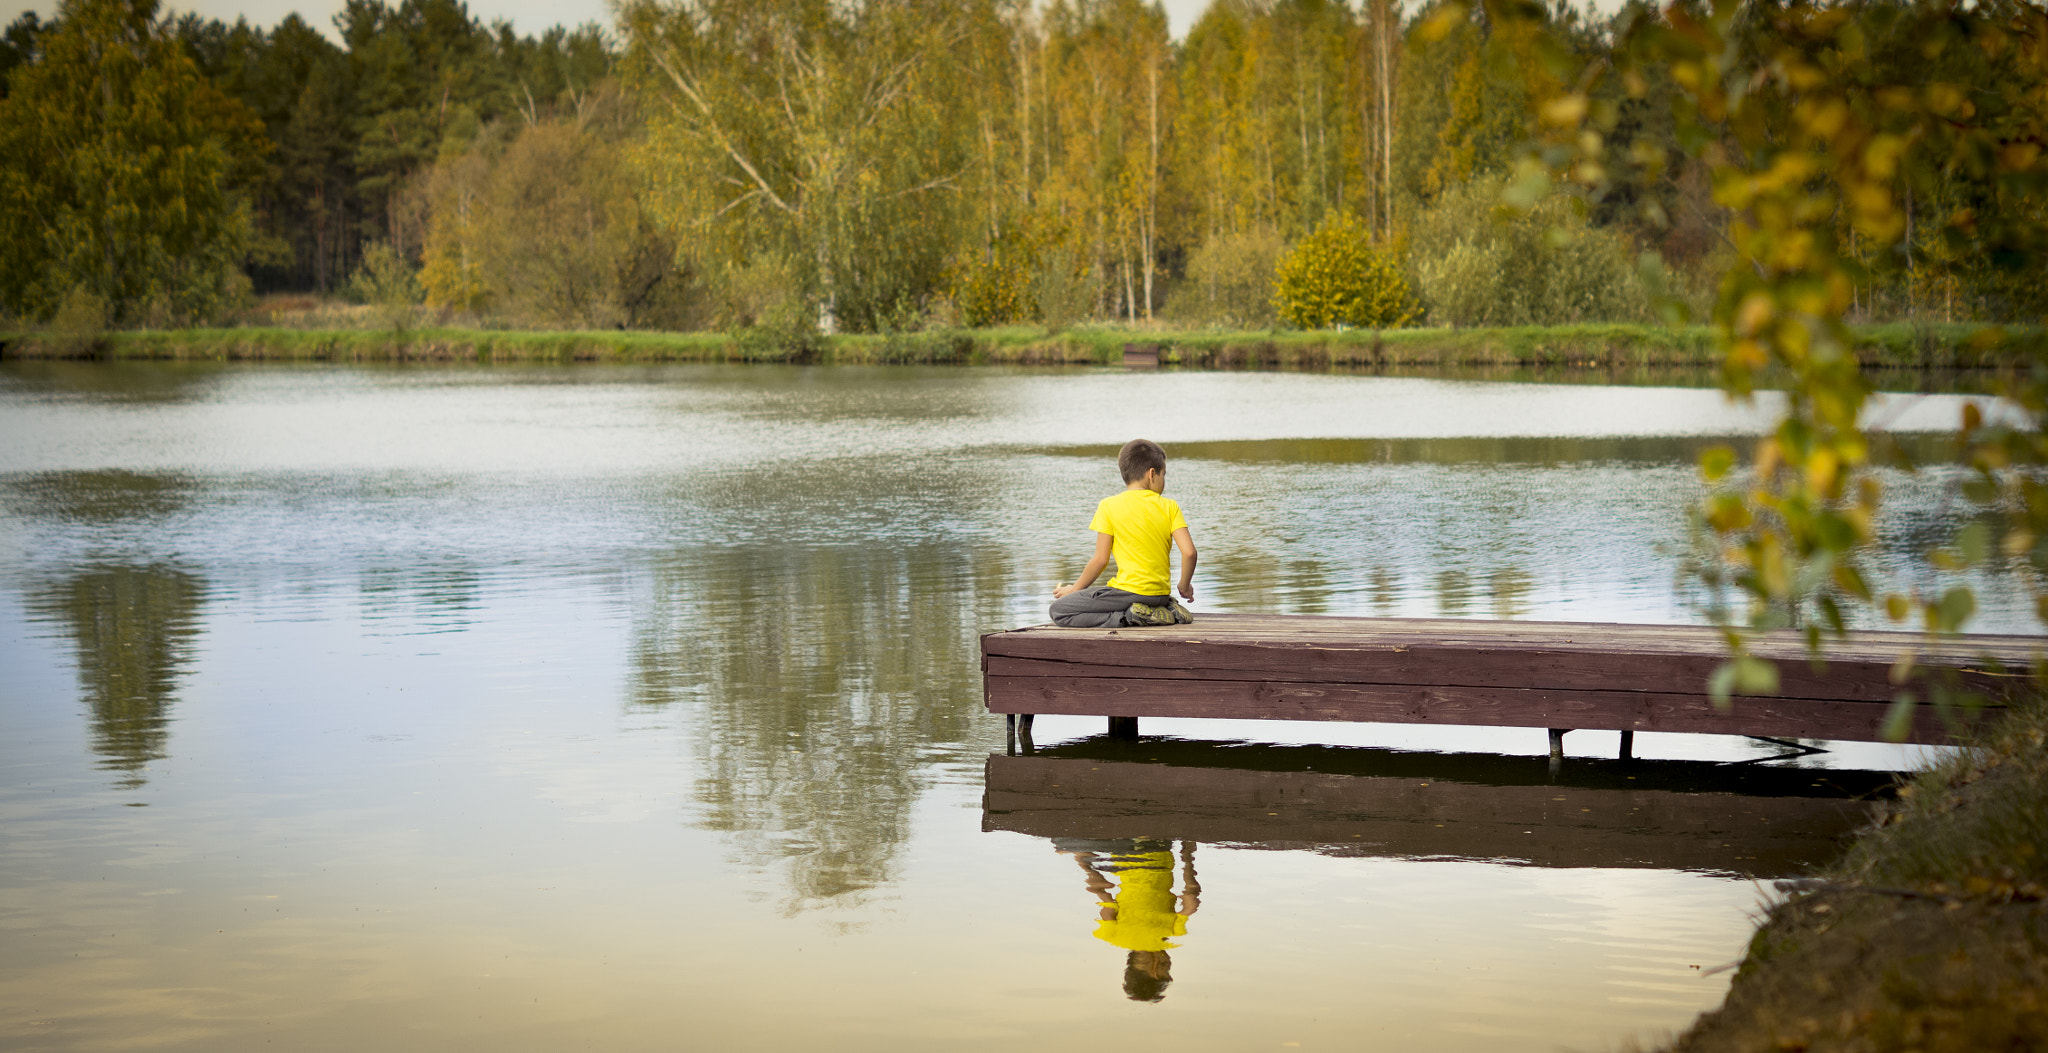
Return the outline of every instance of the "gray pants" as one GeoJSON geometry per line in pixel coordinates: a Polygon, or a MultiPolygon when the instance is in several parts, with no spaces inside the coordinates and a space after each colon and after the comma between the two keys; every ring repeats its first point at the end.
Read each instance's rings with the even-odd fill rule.
{"type": "Polygon", "coordinates": [[[1168,595],[1146,596],[1104,586],[1097,586],[1073,592],[1051,603],[1049,614],[1055,624],[1062,627],[1121,627],[1128,624],[1125,615],[1130,604],[1140,603],[1152,606],[1165,606],[1171,601],[1168,595]]]}

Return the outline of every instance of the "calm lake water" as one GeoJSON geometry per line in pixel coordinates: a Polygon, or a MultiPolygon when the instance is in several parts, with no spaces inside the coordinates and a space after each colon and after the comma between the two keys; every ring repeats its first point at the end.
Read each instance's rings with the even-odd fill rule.
{"type": "MultiPolygon", "coordinates": [[[[1601,1049],[1679,1029],[1720,1000],[1769,881],[1832,854],[1865,793],[1922,756],[1912,749],[1854,744],[1794,763],[1720,765],[1776,752],[1742,739],[1638,735],[1636,767],[1613,764],[1613,734],[1578,732],[1552,776],[1541,731],[1149,720],[1137,747],[1103,741],[1099,721],[1040,719],[1037,757],[1005,757],[1002,722],[980,711],[976,634],[1032,622],[1089,552],[1092,503],[1115,489],[1114,446],[1138,433],[1168,445],[1172,485],[1203,552],[1194,609],[1668,622],[1701,620],[1672,568],[1701,443],[1759,429],[1769,408],[1730,408],[1712,390],[1308,375],[885,368],[281,368],[0,365],[0,1044],[10,1049],[1034,1049],[1128,1035],[1180,1049],[1601,1049]]],[[[1948,521],[1936,476],[1890,479],[1891,579],[1932,584],[1915,555],[1948,521]]],[[[2016,582],[1982,574],[1980,630],[2033,631],[2016,582]]],[[[1950,425],[1957,397],[1896,397],[1880,410],[1901,431],[1950,425]]]]}

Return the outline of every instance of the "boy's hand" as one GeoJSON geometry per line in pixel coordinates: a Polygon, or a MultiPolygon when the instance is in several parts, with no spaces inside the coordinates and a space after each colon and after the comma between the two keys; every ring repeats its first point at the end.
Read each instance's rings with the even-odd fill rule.
{"type": "Polygon", "coordinates": [[[1053,595],[1055,599],[1059,599],[1077,590],[1078,585],[1074,583],[1068,583],[1057,586],[1053,591],[1053,595]]]}
{"type": "Polygon", "coordinates": [[[1179,584],[1178,589],[1179,593],[1183,599],[1190,601],[1194,600],[1194,590],[1193,592],[1191,581],[1185,581],[1179,584]]]}

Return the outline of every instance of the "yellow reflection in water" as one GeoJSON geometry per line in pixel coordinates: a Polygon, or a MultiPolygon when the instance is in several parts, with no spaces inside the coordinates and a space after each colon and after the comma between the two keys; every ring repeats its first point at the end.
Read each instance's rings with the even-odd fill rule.
{"type": "Polygon", "coordinates": [[[1173,893],[1174,861],[1171,843],[1144,839],[1103,840],[1054,838],[1054,849],[1075,859],[1084,873],[1084,885],[1099,903],[1094,937],[1128,951],[1122,989],[1132,1001],[1159,1002],[1172,979],[1169,950],[1179,946],[1171,938],[1187,935],[1187,920],[1199,909],[1200,888],[1194,869],[1194,842],[1182,841],[1181,858],[1184,868],[1181,893],[1173,893]]]}

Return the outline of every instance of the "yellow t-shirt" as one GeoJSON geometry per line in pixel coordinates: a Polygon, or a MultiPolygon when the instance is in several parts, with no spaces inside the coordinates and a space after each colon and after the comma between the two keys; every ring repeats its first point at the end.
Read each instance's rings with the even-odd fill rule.
{"type": "Polygon", "coordinates": [[[1149,597],[1169,594],[1169,553],[1172,533],[1188,527],[1177,504],[1150,489],[1128,489],[1100,501],[1089,529],[1114,537],[1112,552],[1118,572],[1106,586],[1149,597]]]}
{"type": "Polygon", "coordinates": [[[1141,864],[1119,871],[1119,887],[1115,898],[1116,918],[1098,921],[1095,937],[1127,950],[1160,951],[1176,947],[1170,937],[1186,936],[1187,918],[1175,910],[1177,901],[1171,890],[1173,880],[1172,859],[1169,853],[1162,851],[1140,854],[1141,864]]]}

